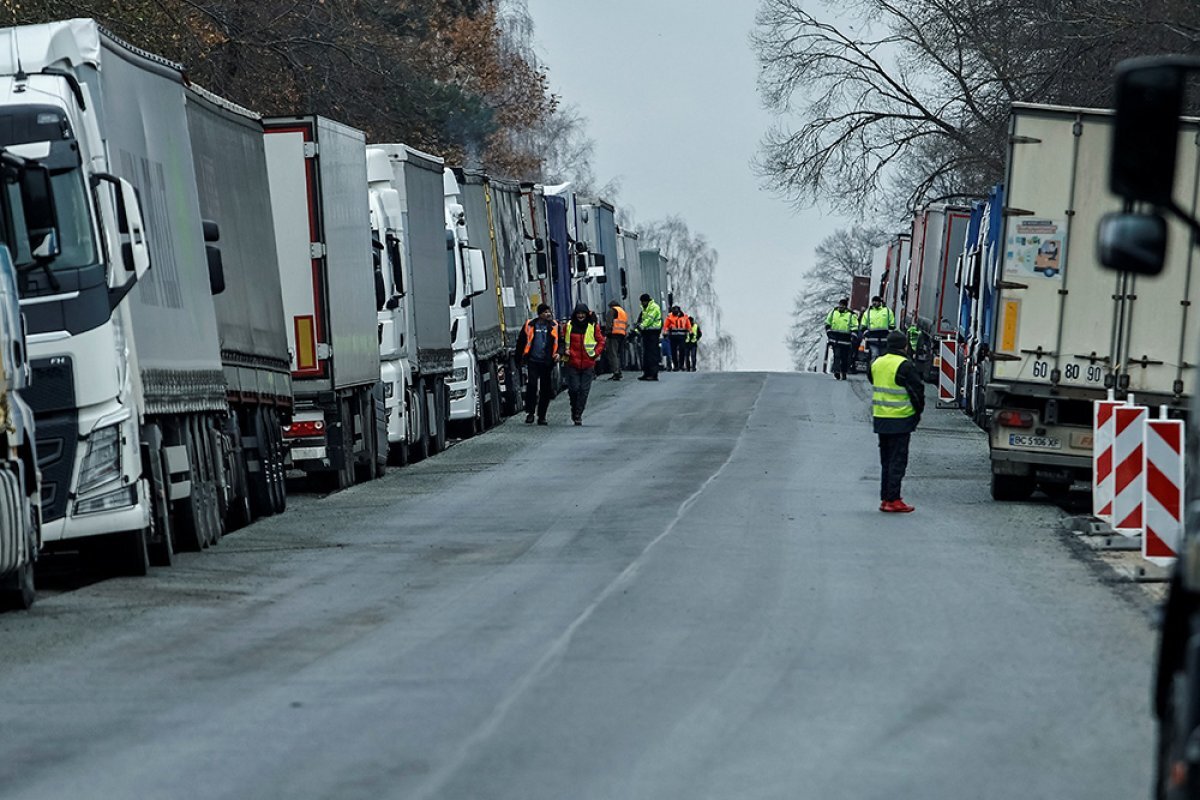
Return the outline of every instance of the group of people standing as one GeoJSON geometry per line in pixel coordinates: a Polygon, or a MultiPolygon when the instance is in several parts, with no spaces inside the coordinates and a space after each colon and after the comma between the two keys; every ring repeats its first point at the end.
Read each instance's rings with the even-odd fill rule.
{"type": "MultiPolygon", "coordinates": [[[[598,364],[604,356],[613,382],[622,380],[622,356],[630,329],[630,316],[617,300],[611,300],[602,322],[584,302],[577,303],[570,318],[560,326],[548,304],[539,304],[535,317],[526,322],[519,335],[516,348],[518,359],[528,369],[525,397],[526,424],[548,425],[546,414],[553,395],[553,366],[559,362],[570,400],[571,416],[574,425],[580,425],[598,364]]],[[[640,297],[641,311],[631,330],[641,338],[643,373],[637,380],[656,382],[665,351],[670,371],[695,371],[699,339],[703,336],[699,325],[676,304],[665,318],[660,307],[648,293],[640,297]]]]}
{"type": "Polygon", "coordinates": [[[825,321],[826,334],[833,352],[833,373],[836,380],[846,380],[854,353],[860,341],[865,342],[870,360],[874,360],[885,352],[887,335],[896,328],[895,313],[884,305],[881,296],[874,296],[869,307],[861,315],[849,308],[849,298],[841,298],[836,307],[829,312],[825,321]]]}

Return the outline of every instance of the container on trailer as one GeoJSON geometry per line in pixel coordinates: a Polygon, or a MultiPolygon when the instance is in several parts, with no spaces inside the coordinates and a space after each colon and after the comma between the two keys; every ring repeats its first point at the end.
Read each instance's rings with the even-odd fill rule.
{"type": "Polygon", "coordinates": [[[532,314],[535,307],[531,307],[531,290],[525,257],[526,253],[525,230],[522,212],[522,197],[520,183],[493,178],[489,182],[492,216],[492,228],[501,282],[501,298],[505,322],[505,329],[511,333],[512,341],[509,346],[515,344],[516,334],[532,314]]]}
{"type": "Polygon", "coordinates": [[[870,290],[871,284],[871,276],[854,276],[852,279],[850,295],[850,308],[859,313],[865,310],[869,305],[871,294],[870,290]]]}
{"type": "MultiPolygon", "coordinates": [[[[472,313],[474,318],[477,357],[481,359],[491,358],[505,349],[505,339],[502,333],[503,286],[498,265],[498,255],[492,234],[493,228],[490,207],[490,180],[483,172],[461,169],[455,170],[461,193],[468,228],[473,246],[482,249],[490,285],[493,290],[471,298],[472,313]]],[[[512,331],[508,347],[515,341],[516,331],[512,331]]]]}
{"type": "Polygon", "coordinates": [[[444,162],[439,158],[403,145],[390,144],[378,146],[387,153],[392,165],[395,179],[393,183],[400,195],[404,224],[403,256],[407,264],[406,273],[410,280],[409,291],[412,295],[409,320],[411,338],[416,344],[416,364],[421,374],[428,377],[452,372],[453,362],[449,305],[452,300],[452,259],[448,262],[445,214],[444,162]]]}
{"type": "Polygon", "coordinates": [[[288,409],[292,404],[289,344],[284,313],[263,130],[260,116],[192,85],[187,94],[187,116],[202,218],[217,223],[226,290],[214,298],[221,356],[224,367],[226,388],[231,400],[249,400],[288,409]]]}
{"type": "Polygon", "coordinates": [[[553,310],[556,318],[563,319],[570,315],[573,304],[572,295],[574,272],[571,254],[571,241],[569,233],[569,197],[558,194],[547,194],[546,199],[549,242],[549,257],[553,279],[553,310]]]}
{"type": "Polygon", "coordinates": [[[590,293],[593,306],[606,306],[610,300],[619,297],[620,292],[617,247],[617,229],[615,219],[615,208],[609,201],[599,198],[576,197],[576,227],[578,240],[585,243],[594,263],[590,293]]]}
{"type": "MultiPolygon", "coordinates": [[[[1011,113],[1001,260],[997,264],[995,312],[991,341],[992,361],[986,401],[994,422],[990,436],[995,492],[1003,496],[1023,496],[1034,484],[1059,485],[1090,477],[1092,401],[1103,398],[1110,387],[1122,397],[1131,392],[1140,403],[1166,406],[1172,415],[1183,414],[1195,384],[1194,370],[1185,357],[1187,343],[1196,337],[1197,319],[1190,309],[1197,303],[1200,288],[1192,273],[1195,259],[1191,248],[1170,248],[1163,274],[1151,280],[1104,270],[1098,263],[1094,232],[1103,213],[1122,209],[1122,202],[1109,192],[1107,181],[1112,132],[1112,113],[1086,109],[1016,104],[1011,113]]],[[[1197,121],[1181,124],[1176,197],[1197,197],[1197,121]]],[[[1181,226],[1174,222],[1176,241],[1187,241],[1181,226]]]]}
{"type": "Polygon", "coordinates": [[[321,116],[274,117],[264,121],[279,267],[296,397],[309,397],[322,392],[376,383],[379,377],[379,362],[372,242],[366,188],[365,136],[362,132],[321,116]]]}

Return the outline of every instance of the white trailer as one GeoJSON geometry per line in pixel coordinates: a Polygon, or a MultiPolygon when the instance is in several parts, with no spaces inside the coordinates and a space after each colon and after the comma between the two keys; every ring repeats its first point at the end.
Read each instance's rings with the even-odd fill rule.
{"type": "MultiPolygon", "coordinates": [[[[1094,232],[1103,213],[1122,210],[1122,202],[1109,192],[1107,181],[1113,118],[1107,111],[1018,104],[1013,107],[1010,123],[1001,269],[996,281],[996,315],[991,345],[991,372],[984,396],[990,423],[993,494],[997,499],[1023,497],[1037,485],[1055,491],[1077,480],[1090,480],[1092,402],[1112,390],[1121,398],[1131,394],[1140,403],[1166,406],[1170,415],[1183,415],[1196,385],[1194,369],[1184,356],[1187,343],[1197,337],[1197,316],[1190,311],[1200,298],[1200,281],[1194,280],[1192,248],[1171,248],[1163,275],[1152,279],[1106,271],[1098,262],[1094,232]]],[[[1197,194],[1198,123],[1182,124],[1176,197],[1189,198],[1194,213],[1197,194]]],[[[1175,222],[1174,241],[1186,241],[1186,235],[1175,222]]]]}

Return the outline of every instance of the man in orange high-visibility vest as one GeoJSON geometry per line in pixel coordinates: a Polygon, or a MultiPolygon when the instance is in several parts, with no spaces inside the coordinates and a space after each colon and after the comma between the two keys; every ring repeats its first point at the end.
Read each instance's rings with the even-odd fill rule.
{"type": "Polygon", "coordinates": [[[617,300],[613,299],[608,303],[609,307],[605,315],[604,333],[610,340],[606,348],[607,360],[612,374],[609,380],[619,382],[622,378],[622,359],[624,354],[626,337],[628,328],[628,315],[617,300]]]}

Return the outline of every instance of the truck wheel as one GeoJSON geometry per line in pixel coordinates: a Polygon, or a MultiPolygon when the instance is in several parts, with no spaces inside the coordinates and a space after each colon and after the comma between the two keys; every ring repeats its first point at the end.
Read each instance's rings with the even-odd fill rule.
{"type": "Polygon", "coordinates": [[[1035,487],[1034,481],[1030,477],[997,474],[993,472],[991,478],[991,495],[993,500],[1002,502],[1027,500],[1032,494],[1035,487]]]}
{"type": "Polygon", "coordinates": [[[440,378],[436,377],[433,379],[434,419],[430,421],[430,439],[429,450],[431,454],[437,454],[446,450],[448,398],[448,388],[440,378]]]}
{"type": "Polygon", "coordinates": [[[27,539],[27,562],[0,582],[0,607],[13,610],[28,610],[34,603],[36,596],[34,563],[36,558],[38,537],[37,530],[39,515],[36,509],[33,509],[31,523],[27,539]]]}
{"type": "Polygon", "coordinates": [[[248,412],[246,427],[256,443],[253,451],[247,451],[246,463],[249,498],[253,514],[257,518],[269,516],[275,513],[273,458],[273,443],[269,431],[269,419],[265,410],[257,407],[248,412]],[[249,467],[256,462],[257,468],[253,470],[249,467]]]}
{"type": "Polygon", "coordinates": [[[268,478],[273,509],[276,514],[285,512],[287,508],[286,469],[286,450],[283,438],[282,424],[277,411],[271,410],[262,412],[266,423],[266,434],[268,443],[266,455],[269,467],[268,478]]]}
{"type": "Polygon", "coordinates": [[[144,528],[104,537],[103,541],[106,546],[111,572],[119,576],[140,577],[148,574],[150,565],[146,533],[144,528]]]}
{"type": "Polygon", "coordinates": [[[355,483],[375,480],[378,476],[377,451],[377,443],[375,425],[374,397],[367,391],[359,395],[357,402],[363,425],[363,463],[359,464],[357,454],[355,460],[355,483]]]}
{"type": "Polygon", "coordinates": [[[427,414],[427,403],[425,397],[425,390],[424,379],[417,381],[411,393],[412,403],[410,407],[410,418],[413,437],[408,449],[410,464],[426,459],[430,453],[427,414]]]}
{"type": "Polygon", "coordinates": [[[176,503],[177,515],[174,526],[177,536],[177,546],[180,551],[200,552],[207,544],[206,523],[206,514],[204,510],[204,499],[203,476],[198,463],[199,454],[190,420],[181,427],[181,442],[187,453],[189,466],[188,477],[190,484],[189,496],[176,503]]]}
{"type": "Polygon", "coordinates": [[[170,522],[170,515],[167,491],[169,476],[164,453],[160,450],[149,453],[148,490],[151,502],[150,528],[147,532],[148,546],[151,566],[173,567],[175,558],[174,538],[170,522]],[[157,463],[158,474],[154,474],[157,463]]]}

